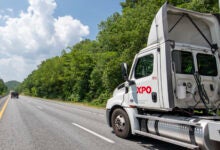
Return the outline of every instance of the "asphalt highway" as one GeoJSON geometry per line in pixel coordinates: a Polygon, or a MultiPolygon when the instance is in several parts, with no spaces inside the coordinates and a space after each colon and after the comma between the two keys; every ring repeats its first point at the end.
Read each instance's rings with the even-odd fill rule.
{"type": "MultiPolygon", "coordinates": [[[[170,150],[183,149],[183,148],[156,140],[140,136],[135,136],[129,139],[122,139],[114,135],[111,128],[107,126],[105,115],[105,110],[70,104],[60,102],[29,97],[24,96],[20,96],[19,99],[13,99],[9,98],[8,104],[0,121],[0,150],[170,150]]],[[[0,104],[4,99],[0,99],[0,104]]],[[[1,103],[0,112],[2,109],[2,105],[1,103]]]]}

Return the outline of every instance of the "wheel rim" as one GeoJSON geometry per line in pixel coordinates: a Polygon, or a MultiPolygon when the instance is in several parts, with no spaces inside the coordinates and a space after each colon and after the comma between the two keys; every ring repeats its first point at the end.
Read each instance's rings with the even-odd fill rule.
{"type": "Polygon", "coordinates": [[[118,115],[115,119],[115,126],[118,131],[123,131],[125,128],[125,119],[122,115],[118,115]]]}

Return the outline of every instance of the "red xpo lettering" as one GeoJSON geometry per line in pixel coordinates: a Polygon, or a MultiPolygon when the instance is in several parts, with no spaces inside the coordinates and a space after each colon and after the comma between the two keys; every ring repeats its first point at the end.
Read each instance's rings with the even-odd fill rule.
{"type": "Polygon", "coordinates": [[[141,87],[137,87],[137,93],[142,94],[145,92],[148,94],[150,94],[152,92],[152,88],[149,86],[139,86],[141,87]]]}

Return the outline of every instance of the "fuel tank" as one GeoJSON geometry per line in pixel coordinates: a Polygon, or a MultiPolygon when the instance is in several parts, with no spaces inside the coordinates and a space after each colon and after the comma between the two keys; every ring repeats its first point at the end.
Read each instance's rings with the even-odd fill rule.
{"type": "Polygon", "coordinates": [[[168,115],[161,116],[160,114],[154,114],[144,118],[138,118],[140,119],[142,123],[140,124],[141,128],[141,130],[146,132],[152,134],[172,139],[186,143],[197,145],[202,149],[205,150],[219,150],[220,146],[220,131],[217,129],[220,129],[220,120],[216,121],[212,120],[214,118],[208,118],[210,119],[204,118],[184,117],[168,115]],[[145,121],[145,123],[142,122],[145,121]]]}

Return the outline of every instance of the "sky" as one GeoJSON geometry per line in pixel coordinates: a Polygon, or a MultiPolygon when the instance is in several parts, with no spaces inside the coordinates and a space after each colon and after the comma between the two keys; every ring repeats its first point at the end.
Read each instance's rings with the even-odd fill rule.
{"type": "Polygon", "coordinates": [[[22,82],[33,70],[37,69],[37,67],[43,60],[60,55],[62,50],[69,46],[72,46],[84,39],[88,39],[95,40],[98,32],[98,24],[102,21],[104,21],[115,12],[121,12],[120,2],[126,1],[124,0],[0,0],[0,78],[6,82],[12,80],[16,80],[22,82]]]}

